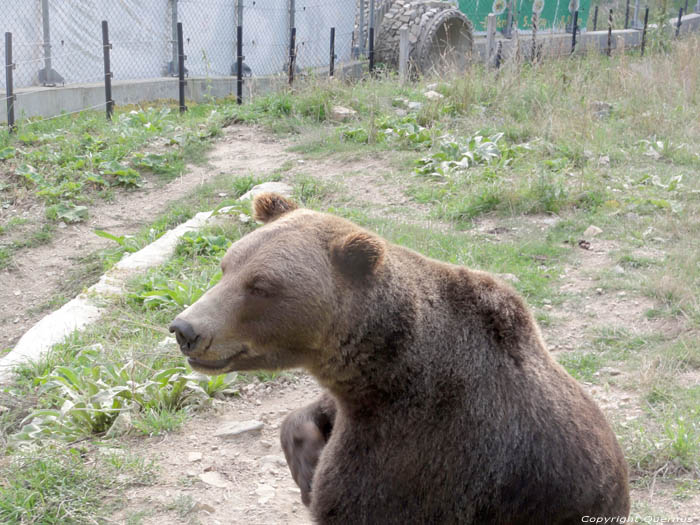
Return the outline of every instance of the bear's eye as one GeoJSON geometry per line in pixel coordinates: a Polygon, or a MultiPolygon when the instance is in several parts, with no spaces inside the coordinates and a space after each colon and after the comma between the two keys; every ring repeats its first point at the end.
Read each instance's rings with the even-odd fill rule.
{"type": "Polygon", "coordinates": [[[271,297],[275,295],[279,288],[269,281],[259,278],[257,278],[250,281],[247,287],[248,290],[251,295],[259,297],[271,297]]]}

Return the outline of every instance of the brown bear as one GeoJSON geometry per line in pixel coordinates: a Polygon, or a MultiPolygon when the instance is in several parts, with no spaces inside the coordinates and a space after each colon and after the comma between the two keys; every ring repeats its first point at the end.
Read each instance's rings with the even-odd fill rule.
{"type": "Polygon", "coordinates": [[[222,260],[223,279],[175,319],[170,327],[193,368],[212,375],[237,370],[303,367],[314,375],[327,392],[320,400],[289,415],[282,426],[282,442],[292,473],[316,522],[324,524],[541,524],[580,523],[583,517],[624,518],[630,511],[626,462],[613,432],[597,405],[547,352],[533,316],[514,290],[485,273],[429,259],[404,247],[396,246],[342,218],[297,207],[282,196],[264,193],[254,200],[255,218],[267,224],[233,244],[222,260]]]}

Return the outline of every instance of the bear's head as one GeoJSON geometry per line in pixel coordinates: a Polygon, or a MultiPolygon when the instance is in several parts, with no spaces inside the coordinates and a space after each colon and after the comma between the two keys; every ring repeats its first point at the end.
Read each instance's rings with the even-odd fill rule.
{"type": "Polygon", "coordinates": [[[360,293],[374,282],[378,273],[382,271],[385,247],[382,239],[345,220],[329,215],[299,208],[294,203],[279,195],[267,193],[256,196],[253,205],[255,218],[265,225],[232,244],[221,262],[222,279],[173,321],[170,328],[193,369],[211,375],[238,370],[271,369],[318,366],[324,352],[331,351],[337,344],[338,327],[346,323],[348,296],[360,293]]]}

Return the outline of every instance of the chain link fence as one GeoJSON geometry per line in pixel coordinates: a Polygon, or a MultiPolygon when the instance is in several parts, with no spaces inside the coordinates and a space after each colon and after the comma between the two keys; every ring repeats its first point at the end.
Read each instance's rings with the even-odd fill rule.
{"type": "MultiPolygon", "coordinates": [[[[236,30],[239,23],[243,29],[244,74],[248,77],[288,73],[292,27],[296,28],[295,63],[297,71],[328,66],[330,59],[330,32],[335,27],[335,58],[338,63],[350,60],[357,52],[359,9],[366,9],[368,0],[23,0],[0,0],[0,31],[13,33],[14,88],[100,82],[104,79],[101,21],[108,20],[114,80],[135,80],[177,75],[176,22],[183,23],[186,74],[191,77],[213,77],[236,75],[236,30]]],[[[5,57],[5,42],[0,40],[0,57],[5,57]]],[[[0,74],[0,89],[5,89],[5,76],[0,74]]]]}

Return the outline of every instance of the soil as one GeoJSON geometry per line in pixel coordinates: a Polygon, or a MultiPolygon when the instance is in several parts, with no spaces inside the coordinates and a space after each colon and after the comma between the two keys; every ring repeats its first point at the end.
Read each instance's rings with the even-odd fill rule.
{"type": "MultiPolygon", "coordinates": [[[[150,223],[172,203],[190,194],[197,188],[220,174],[242,174],[266,172],[275,170],[292,155],[285,153],[284,142],[264,134],[254,127],[233,126],[226,129],[224,137],[215,143],[205,165],[191,167],[185,174],[165,185],[159,185],[155,180],[147,180],[145,186],[137,191],[124,192],[116,196],[113,202],[100,202],[90,208],[90,218],[87,222],[58,228],[51,243],[23,250],[14,258],[14,265],[0,273],[0,329],[4,336],[0,349],[13,346],[26,331],[45,315],[41,306],[62,290],[62,285],[78,262],[99,249],[115,244],[94,234],[95,228],[119,235],[130,235],[150,223]]],[[[36,206],[21,216],[42,215],[36,206]]],[[[18,214],[18,210],[7,210],[6,214],[18,214]]],[[[94,283],[84,282],[85,287],[94,283]]]]}
{"type": "MultiPolygon", "coordinates": [[[[311,520],[283,459],[277,435],[281,421],[288,412],[313,400],[320,389],[310,377],[297,373],[246,389],[241,396],[220,403],[189,420],[181,431],[154,438],[128,438],[123,447],[140,457],[155,460],[159,467],[154,484],[127,489],[124,507],[110,518],[110,522],[125,523],[140,512],[143,524],[190,523],[304,524],[311,520]],[[264,423],[262,430],[226,442],[213,434],[224,421],[258,419],[264,423]],[[192,460],[190,453],[202,453],[202,460],[192,460]]],[[[190,194],[195,188],[220,173],[265,175],[286,165],[294,167],[284,173],[284,180],[301,173],[339,184],[343,194],[355,206],[364,202],[371,213],[386,217],[410,207],[412,216],[401,213],[402,220],[419,222],[443,229],[448,226],[428,220],[428,209],[406,198],[389,167],[377,158],[306,160],[288,150],[289,142],[268,136],[256,128],[235,126],[226,129],[224,137],[214,145],[205,166],[192,168],[187,174],[163,187],[151,186],[142,191],[119,195],[118,202],[101,204],[92,209],[90,223],[60,229],[51,244],[23,251],[17,266],[0,274],[0,325],[10,346],[41,316],[31,311],[58,291],[62,281],[79,259],[110,242],[93,235],[95,227],[121,234],[133,233],[149,222],[172,201],[190,194]]],[[[671,331],[676,329],[672,322],[648,320],[643,313],[654,304],[647,298],[597,289],[595,275],[616,265],[610,253],[618,247],[613,241],[591,239],[590,249],[577,249],[573,262],[565,268],[563,291],[571,294],[572,299],[548,309],[555,322],[543,329],[546,341],[555,353],[584,347],[592,326],[614,326],[633,332],[671,331]]],[[[673,492],[675,487],[659,479],[650,487],[633,489],[635,508],[642,516],[648,507],[672,517],[700,517],[700,495],[691,495],[681,502],[673,492]]],[[[639,415],[641,400],[604,380],[596,385],[584,384],[612,419],[628,419],[639,415]]],[[[530,228],[545,232],[558,222],[555,216],[518,217],[517,221],[486,217],[475,226],[478,231],[493,237],[512,235],[518,228],[530,228]]]]}

